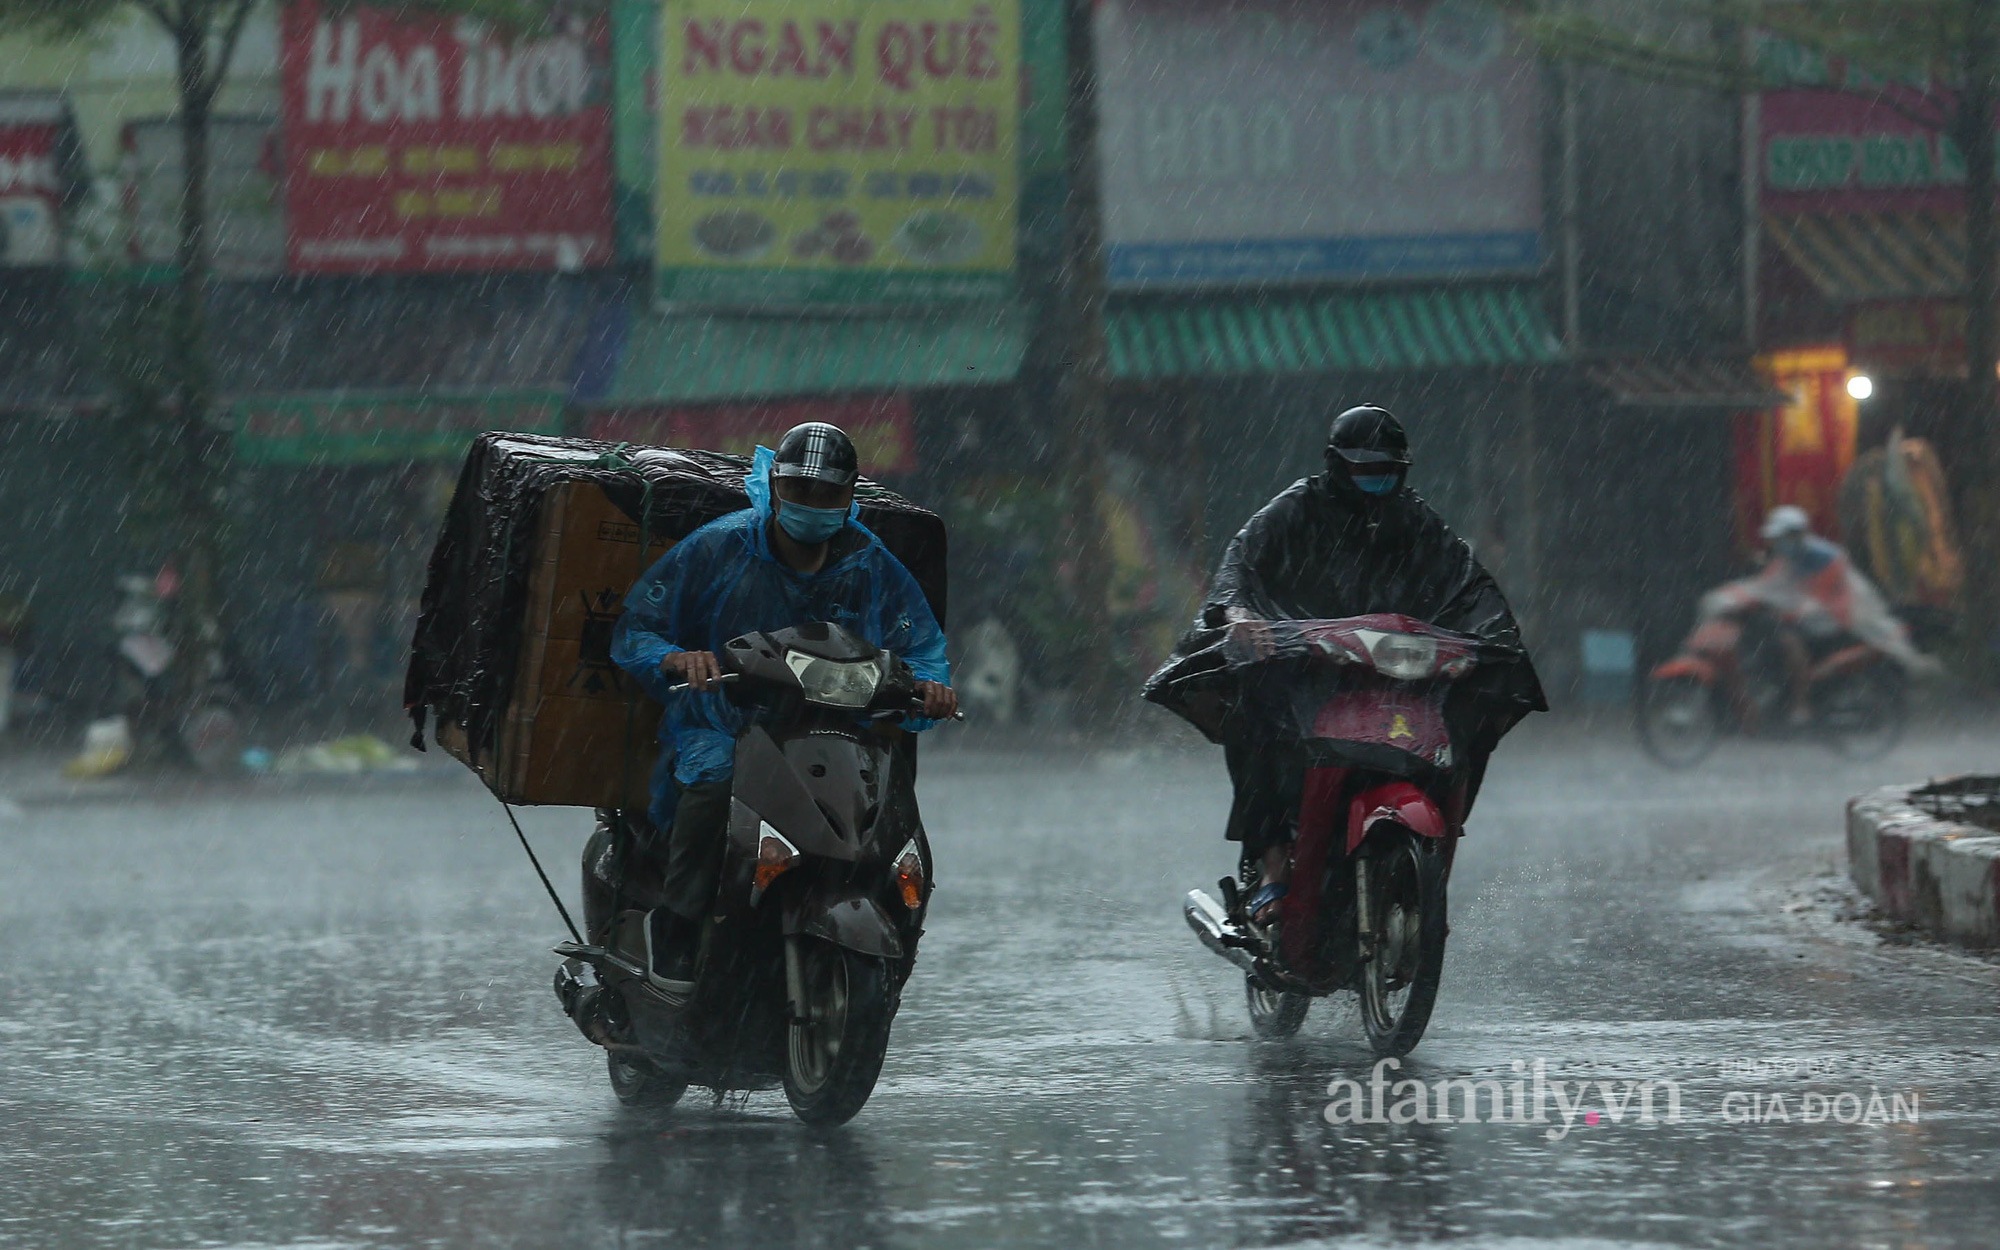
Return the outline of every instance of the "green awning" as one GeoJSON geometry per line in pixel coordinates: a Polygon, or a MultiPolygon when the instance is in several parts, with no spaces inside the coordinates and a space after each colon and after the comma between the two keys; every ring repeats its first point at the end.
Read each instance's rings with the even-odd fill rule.
{"type": "Polygon", "coordinates": [[[1111,373],[1120,380],[1137,381],[1256,374],[1379,371],[1551,363],[1560,357],[1560,346],[1534,285],[1516,283],[1473,287],[1437,287],[1310,295],[1250,295],[1185,302],[1113,305],[1106,324],[1111,373]]]}
{"type": "Polygon", "coordinates": [[[995,384],[1011,381],[1018,372],[1027,341],[1027,319],[1020,308],[998,304],[915,315],[860,315],[837,317],[658,314],[636,310],[612,384],[600,402],[615,404],[710,401],[995,384]]]}

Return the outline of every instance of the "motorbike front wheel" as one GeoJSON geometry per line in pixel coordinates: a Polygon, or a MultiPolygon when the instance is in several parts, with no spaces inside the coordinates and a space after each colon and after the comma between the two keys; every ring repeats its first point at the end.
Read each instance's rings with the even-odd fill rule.
{"type": "Polygon", "coordinates": [[[1439,986],[1448,927],[1446,912],[1447,859],[1443,843],[1405,831],[1394,831],[1366,852],[1367,932],[1362,935],[1368,956],[1361,972],[1361,1015],[1369,1043],[1379,1056],[1403,1056],[1418,1044],[1427,1026],[1439,986]]]}
{"type": "Polygon", "coordinates": [[[1280,1040],[1295,1035],[1307,1016],[1311,1000],[1306,994],[1288,991],[1273,991],[1263,988],[1255,977],[1246,977],[1246,994],[1248,1010],[1255,1036],[1261,1040],[1280,1040]]]}
{"type": "Polygon", "coordinates": [[[1674,768],[1692,767],[1713,751],[1722,731],[1714,691],[1707,684],[1688,676],[1649,680],[1642,688],[1638,713],[1638,726],[1642,745],[1658,762],[1674,768]]]}
{"type": "Polygon", "coordinates": [[[800,988],[804,1002],[798,1004],[798,1017],[789,1023],[784,1091],[795,1114],[809,1126],[841,1125],[858,1113],[871,1095],[886,1054],[893,1012],[889,969],[883,960],[866,957],[819,940],[791,939],[800,942],[800,988]]]}
{"type": "Polygon", "coordinates": [[[627,1051],[607,1051],[607,1066],[610,1082],[617,1098],[624,1105],[664,1109],[677,1104],[687,1090],[687,1082],[670,1080],[649,1060],[641,1055],[627,1051]]]}

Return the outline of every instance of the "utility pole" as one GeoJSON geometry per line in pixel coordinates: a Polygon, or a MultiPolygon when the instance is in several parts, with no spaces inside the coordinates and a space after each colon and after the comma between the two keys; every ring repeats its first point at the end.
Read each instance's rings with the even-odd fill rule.
{"type": "MultiPolygon", "coordinates": [[[[181,660],[173,676],[180,700],[190,704],[210,677],[221,642],[221,535],[227,472],[225,437],[214,422],[214,382],[207,322],[211,253],[207,181],[212,104],[227,71],[227,62],[211,60],[212,16],[184,7],[172,13],[183,168],[176,253],[177,287],[172,327],[175,411],[172,443],[180,468],[177,479],[183,583],[176,630],[181,660]]],[[[226,36],[225,49],[232,50],[242,22],[240,15],[226,36]]],[[[251,6],[244,2],[236,12],[245,16],[251,6]]]]}
{"type": "Polygon", "coordinates": [[[1996,183],[1995,123],[1996,96],[2000,96],[2000,0],[1966,0],[1965,78],[1956,100],[1955,136],[1966,160],[1966,387],[1960,419],[1961,443],[1972,463],[1971,471],[1958,474],[1966,484],[1961,496],[1965,548],[1973,569],[1966,586],[1967,661],[1991,684],[1996,666],[1991,645],[2000,616],[2000,587],[1993,560],[2000,549],[2000,490],[1994,476],[2000,469],[2000,412],[1996,412],[2000,378],[1996,376],[1996,286],[2000,286],[1996,265],[1995,193],[1996,183]]]}
{"type": "MultiPolygon", "coordinates": [[[[1065,0],[1067,62],[1064,127],[1067,191],[1064,210],[1062,262],[1054,289],[1052,356],[1054,360],[1067,537],[1074,560],[1077,607],[1093,645],[1108,655],[1111,626],[1108,597],[1111,572],[1099,506],[1108,441],[1106,432],[1108,368],[1104,326],[1105,289],[1098,142],[1098,87],[1093,0],[1065,0]]],[[[1087,721],[1111,709],[1117,697],[1109,664],[1086,663],[1079,707],[1087,721]]]]}

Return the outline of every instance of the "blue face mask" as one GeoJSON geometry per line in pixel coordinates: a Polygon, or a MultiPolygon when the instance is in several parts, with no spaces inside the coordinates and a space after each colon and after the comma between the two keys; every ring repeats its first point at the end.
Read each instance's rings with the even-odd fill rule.
{"type": "Polygon", "coordinates": [[[846,508],[814,508],[780,499],[777,518],[780,525],[791,538],[805,545],[818,545],[831,539],[846,523],[848,512],[846,508]]]}
{"type": "Polygon", "coordinates": [[[1392,494],[1400,487],[1401,474],[1386,474],[1355,475],[1350,478],[1353,484],[1364,493],[1374,496],[1382,496],[1392,494]]]}

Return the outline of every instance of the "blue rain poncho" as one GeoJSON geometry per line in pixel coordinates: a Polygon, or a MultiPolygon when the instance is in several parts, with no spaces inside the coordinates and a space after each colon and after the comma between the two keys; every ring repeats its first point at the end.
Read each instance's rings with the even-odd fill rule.
{"type": "MultiPolygon", "coordinates": [[[[919,680],[949,683],[945,636],[915,579],[881,541],[858,522],[858,508],[850,508],[848,528],[834,538],[827,564],[814,574],[801,574],[784,563],[769,546],[771,449],[759,447],[745,485],[753,506],[709,522],[674,546],[639,579],[627,596],[614,635],[611,658],[665,709],[660,724],[661,758],[652,780],[650,817],[658,829],[670,825],[677,798],[674,780],[684,785],[728,779],[733,771],[734,740],[749,718],[720,692],[669,691],[681,678],[661,673],[662,659],[678,651],[718,651],[730,639],[749,632],[775,630],[815,621],[833,622],[904,659],[919,680]]],[[[928,729],[930,722],[912,719],[907,728],[928,729]]]]}

